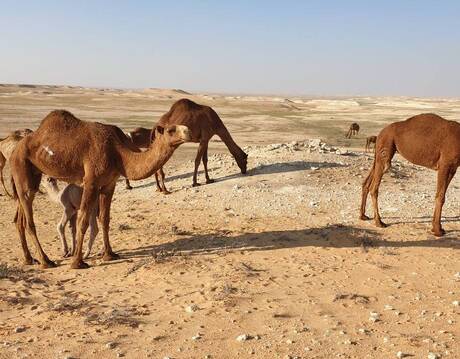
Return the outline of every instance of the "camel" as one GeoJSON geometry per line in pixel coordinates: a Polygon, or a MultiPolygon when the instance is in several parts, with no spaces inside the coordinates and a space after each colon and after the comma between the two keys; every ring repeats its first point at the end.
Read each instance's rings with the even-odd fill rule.
{"type": "Polygon", "coordinates": [[[83,240],[88,226],[91,213],[99,201],[99,219],[102,229],[104,247],[103,260],[112,260],[120,257],[112,251],[109,240],[110,208],[117,180],[121,176],[135,180],[147,178],[164,165],[179,145],[190,140],[191,136],[188,128],[182,125],[158,126],[154,129],[155,139],[146,151],[142,152],[132,144],[118,127],[94,122],[81,121],[69,112],[64,110],[55,110],[45,117],[37,130],[19,142],[10,158],[14,196],[17,201],[17,208],[14,220],[22,246],[26,264],[32,264],[34,260],[29,251],[26,240],[26,231],[32,239],[39,256],[38,260],[42,268],[54,267],[55,263],[51,261],[43,250],[38,239],[34,222],[32,204],[43,174],[66,182],[83,186],[83,191],[77,223],[77,243],[71,265],[74,269],[90,267],[82,260],[83,240]]]}
{"type": "Polygon", "coordinates": [[[403,121],[393,123],[385,127],[378,135],[375,150],[374,161],[369,174],[363,183],[360,213],[360,219],[365,220],[370,219],[365,215],[367,195],[370,191],[373,204],[375,226],[380,227],[386,227],[386,224],[382,222],[378,207],[378,191],[383,174],[389,170],[393,156],[397,152],[409,161],[417,165],[423,166],[437,171],[437,187],[434,212],[431,230],[435,236],[439,237],[446,234],[441,225],[441,214],[448,186],[455,174],[460,162],[460,124],[454,121],[449,121],[435,114],[420,114],[403,121]]]}
{"type": "Polygon", "coordinates": [[[345,137],[349,139],[354,135],[358,134],[360,128],[359,124],[355,123],[352,123],[350,126],[348,131],[345,137]]]}
{"type": "Polygon", "coordinates": [[[234,141],[229,132],[216,112],[211,107],[198,104],[188,99],[180,99],[173,104],[169,111],[160,118],[158,125],[163,126],[176,124],[177,125],[185,125],[191,130],[191,142],[199,143],[198,151],[195,159],[195,163],[192,186],[197,186],[201,185],[197,181],[197,174],[201,159],[202,160],[204,168],[206,182],[207,184],[215,182],[209,177],[207,164],[208,162],[208,143],[212,136],[217,134],[225,144],[235,159],[243,175],[247,170],[247,155],[234,141]]]}
{"type": "Polygon", "coordinates": [[[0,140],[0,180],[4,189],[4,190],[9,197],[13,197],[8,191],[4,182],[3,170],[14,149],[19,141],[24,137],[33,132],[32,130],[28,129],[21,130],[17,130],[13,132],[5,138],[0,140]]]}
{"type": "MultiPolygon", "coordinates": [[[[152,138],[152,131],[153,130],[141,127],[139,127],[129,132],[127,135],[134,145],[140,149],[147,149],[154,138],[152,138]]],[[[166,194],[171,194],[166,188],[164,183],[165,175],[162,168],[155,173],[155,177],[156,181],[157,191],[166,194]]],[[[131,190],[132,186],[130,184],[129,179],[126,179],[126,189],[131,190]]]]}
{"type": "Polygon", "coordinates": [[[370,149],[372,144],[374,145],[373,148],[375,152],[375,146],[377,138],[377,136],[370,136],[366,138],[366,141],[365,152],[368,152],[370,149]]]}
{"type": "MultiPolygon", "coordinates": [[[[51,177],[46,177],[44,186],[51,200],[61,205],[63,209],[62,219],[57,226],[57,230],[62,243],[63,257],[69,257],[74,253],[76,246],[76,232],[77,214],[80,207],[83,190],[81,187],[74,184],[67,184],[64,188],[60,189],[56,180],[51,177]],[[65,236],[65,230],[66,226],[69,221],[72,235],[72,248],[69,250],[65,236]]],[[[95,206],[90,216],[89,223],[90,235],[86,252],[83,256],[83,259],[89,258],[94,240],[98,233],[97,215],[98,211],[98,206],[95,206]]]]}

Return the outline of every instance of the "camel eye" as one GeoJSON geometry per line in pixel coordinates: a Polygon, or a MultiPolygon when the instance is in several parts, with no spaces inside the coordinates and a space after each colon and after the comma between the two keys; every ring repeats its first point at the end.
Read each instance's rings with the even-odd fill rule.
{"type": "Polygon", "coordinates": [[[168,133],[172,135],[175,131],[175,129],[170,129],[169,128],[168,133]]]}

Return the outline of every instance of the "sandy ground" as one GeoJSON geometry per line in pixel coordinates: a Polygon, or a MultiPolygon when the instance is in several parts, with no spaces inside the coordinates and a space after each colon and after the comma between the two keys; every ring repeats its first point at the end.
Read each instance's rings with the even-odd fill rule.
{"type": "Polygon", "coordinates": [[[135,188],[128,192],[120,181],[112,205],[111,244],[123,259],[107,263],[97,258],[103,241],[97,237],[87,270],[69,270],[69,259],[61,259],[61,249],[55,228],[62,211],[44,195],[38,195],[35,204],[35,217],[40,239],[48,255],[59,263],[58,268],[47,270],[21,265],[22,254],[12,222],[15,204],[5,196],[0,196],[0,358],[117,358],[394,358],[399,357],[430,358],[460,358],[460,264],[458,259],[460,223],[458,202],[460,179],[452,180],[443,214],[447,235],[439,240],[429,233],[434,201],[435,173],[395,158],[391,172],[384,177],[380,198],[382,217],[391,225],[384,230],[357,219],[361,184],[372,162],[372,155],[361,152],[365,136],[377,133],[385,124],[423,112],[436,112],[450,119],[460,119],[460,100],[391,98],[289,98],[182,94],[178,91],[156,89],[133,91],[54,87],[0,86],[0,132],[4,134],[18,127],[34,127],[53,108],[67,108],[81,118],[115,123],[126,129],[151,124],[178,98],[186,96],[216,108],[237,141],[249,153],[249,175],[243,176],[220,142],[212,141],[209,168],[217,183],[191,188],[192,160],[196,146],[190,144],[179,149],[167,166],[168,186],[173,192],[169,197],[156,193],[151,179],[133,183],[135,188]],[[352,140],[342,138],[350,122],[360,122],[362,132],[352,140]],[[322,138],[328,146],[313,146],[312,138],[322,138]]]}

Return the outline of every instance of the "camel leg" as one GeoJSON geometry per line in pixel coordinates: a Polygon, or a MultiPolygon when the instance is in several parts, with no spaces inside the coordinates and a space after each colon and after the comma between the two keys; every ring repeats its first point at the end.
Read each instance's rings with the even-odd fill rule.
{"type": "Polygon", "coordinates": [[[95,239],[99,231],[97,221],[97,208],[94,208],[92,215],[91,213],[89,228],[90,226],[90,235],[88,244],[87,249],[84,255],[84,259],[88,258],[91,252],[92,247],[95,239]]]}
{"type": "Polygon", "coordinates": [[[72,210],[72,212],[70,212],[66,209],[65,209],[63,214],[61,220],[57,226],[58,233],[62,243],[63,257],[67,257],[70,256],[70,252],[68,248],[67,242],[65,236],[65,228],[70,219],[74,214],[72,210]]]}
{"type": "Polygon", "coordinates": [[[69,251],[71,256],[73,256],[75,253],[76,245],[77,225],[77,218],[78,210],[76,210],[70,219],[69,226],[71,230],[72,240],[72,246],[69,251]]]}
{"type": "Polygon", "coordinates": [[[159,169],[156,173],[155,171],[156,188],[157,193],[158,192],[162,192],[162,188],[160,182],[160,176],[159,171],[160,171],[159,169]]]}
{"type": "Polygon", "coordinates": [[[27,232],[31,236],[39,256],[39,260],[41,267],[45,269],[47,268],[56,267],[55,263],[51,261],[43,250],[41,246],[37,236],[36,229],[33,217],[33,212],[32,205],[35,194],[31,189],[27,196],[23,193],[18,193],[20,202],[22,207],[24,211],[26,228],[27,232]]]}
{"type": "Polygon", "coordinates": [[[360,211],[360,219],[363,220],[367,220],[371,219],[365,214],[366,209],[367,199],[369,191],[371,185],[375,170],[375,163],[374,163],[368,175],[363,183],[362,188],[362,195],[360,211]]]}
{"type": "Polygon", "coordinates": [[[165,185],[165,174],[162,167],[157,172],[156,174],[159,174],[159,182],[157,178],[157,186],[161,187],[160,188],[160,191],[164,194],[168,194],[172,193],[168,190],[167,189],[165,185]]]}
{"type": "Polygon", "coordinates": [[[74,252],[73,260],[71,264],[71,269],[84,269],[89,267],[89,265],[83,261],[83,246],[84,236],[88,228],[91,214],[92,213],[98,197],[98,192],[95,186],[91,182],[91,180],[86,179],[83,187],[83,191],[79,214],[77,220],[78,225],[77,232],[77,243],[74,252]]]}
{"type": "Polygon", "coordinates": [[[128,180],[126,177],[125,184],[126,184],[125,188],[128,190],[132,190],[133,188],[130,184],[129,178],[128,180]]]}
{"type": "Polygon", "coordinates": [[[376,161],[373,174],[372,181],[370,185],[370,192],[373,204],[374,212],[374,221],[376,226],[383,228],[388,226],[382,222],[378,206],[378,192],[381,181],[383,174],[387,172],[391,166],[391,161],[394,154],[394,150],[390,151],[387,155],[385,150],[381,152],[384,154],[377,157],[375,161],[376,161]]]}
{"type": "Polygon", "coordinates": [[[195,164],[193,178],[193,183],[192,185],[193,187],[201,185],[197,182],[197,177],[198,169],[204,153],[205,147],[204,142],[200,142],[199,146],[195,160],[195,164]]]}
{"type": "Polygon", "coordinates": [[[437,182],[437,189],[435,203],[435,207],[433,219],[432,224],[432,231],[434,235],[439,237],[444,235],[445,232],[441,225],[441,218],[442,208],[445,201],[445,195],[448,187],[450,183],[456,172],[456,168],[447,166],[438,169],[437,182]]]}
{"type": "Polygon", "coordinates": [[[115,260],[121,258],[117,254],[112,251],[109,240],[109,234],[110,216],[111,204],[113,195],[115,188],[115,184],[107,186],[101,190],[99,197],[99,220],[101,224],[102,228],[103,240],[104,246],[102,259],[105,261],[115,260]]]}
{"type": "Polygon", "coordinates": [[[4,182],[3,171],[4,168],[6,164],[6,159],[2,153],[0,151],[0,179],[5,192],[6,192],[7,195],[12,198],[12,196],[8,191],[4,182]]]}
{"type": "Polygon", "coordinates": [[[24,264],[28,265],[32,265],[35,261],[31,255],[27,245],[25,230],[26,226],[25,221],[25,217],[21,207],[19,203],[18,202],[16,213],[14,219],[21,243],[22,248],[24,256],[24,264]]]}
{"type": "Polygon", "coordinates": [[[206,181],[206,184],[214,183],[214,180],[209,177],[207,163],[208,165],[208,143],[207,141],[204,145],[204,150],[202,160],[204,168],[206,181]]]}

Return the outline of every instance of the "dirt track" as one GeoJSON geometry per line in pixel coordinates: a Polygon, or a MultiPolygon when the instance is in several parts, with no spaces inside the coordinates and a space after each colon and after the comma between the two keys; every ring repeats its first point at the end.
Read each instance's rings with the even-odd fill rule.
{"type": "MultiPolygon", "coordinates": [[[[326,358],[396,358],[397,351],[426,359],[429,353],[452,358],[460,357],[460,318],[459,209],[456,200],[460,194],[460,182],[456,177],[450,186],[444,211],[445,238],[437,239],[428,232],[434,203],[435,173],[409,164],[396,157],[391,173],[384,177],[380,199],[382,217],[391,225],[385,229],[377,229],[370,223],[357,220],[361,183],[371,164],[371,156],[358,151],[364,135],[350,142],[347,155],[302,145],[307,138],[336,138],[327,142],[345,152],[344,140],[336,135],[350,123],[338,119],[342,110],[347,118],[364,118],[361,107],[345,111],[334,101],[326,114],[303,107],[298,116],[304,113],[319,117],[298,127],[283,120],[297,110],[287,109],[276,123],[274,116],[254,118],[266,99],[253,104],[249,99],[225,100],[217,97],[217,109],[241,114],[223,118],[239,143],[247,148],[250,169],[247,176],[238,175],[238,167],[218,142],[213,142],[209,165],[216,183],[191,189],[193,145],[180,150],[167,167],[168,186],[173,192],[169,197],[155,193],[151,179],[134,183],[135,189],[129,192],[119,183],[114,198],[111,227],[111,244],[123,259],[109,263],[100,262],[96,254],[101,250],[101,238],[97,237],[88,270],[70,271],[68,259],[62,259],[55,226],[60,216],[59,207],[40,194],[35,203],[36,225],[45,251],[61,265],[48,271],[21,265],[22,255],[13,224],[14,204],[4,196],[0,197],[0,255],[4,264],[0,271],[0,358],[41,356],[55,358],[77,357],[182,358],[275,358],[279,357],[326,358]],[[325,128],[330,111],[334,111],[334,125],[325,128]]],[[[395,120],[412,113],[426,112],[422,100],[411,100],[414,107],[407,108],[408,98],[392,102],[395,120]]],[[[15,125],[10,109],[19,102],[18,96],[0,97],[0,120],[15,125]]],[[[439,112],[451,119],[460,119],[458,102],[439,101],[439,112]]],[[[380,128],[391,118],[375,114],[376,121],[368,120],[372,129],[380,128]]],[[[40,118],[31,110],[27,126],[33,127],[40,118]]],[[[165,105],[154,105],[160,113],[171,99],[165,99],[165,105]]],[[[77,115],[84,110],[78,101],[74,110],[77,115]]],[[[30,109],[30,102],[24,100],[24,114],[30,109]]],[[[39,101],[32,92],[30,101],[39,101]]]]}

